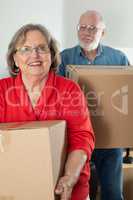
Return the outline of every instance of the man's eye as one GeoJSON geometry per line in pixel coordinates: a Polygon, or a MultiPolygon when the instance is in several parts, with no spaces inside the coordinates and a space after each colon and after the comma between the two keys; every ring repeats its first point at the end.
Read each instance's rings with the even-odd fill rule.
{"type": "Polygon", "coordinates": [[[90,27],[90,30],[95,31],[96,29],[96,27],[92,27],[94,26],[90,27]]]}
{"type": "Polygon", "coordinates": [[[80,30],[85,30],[86,28],[86,26],[80,26],[80,30]]]}

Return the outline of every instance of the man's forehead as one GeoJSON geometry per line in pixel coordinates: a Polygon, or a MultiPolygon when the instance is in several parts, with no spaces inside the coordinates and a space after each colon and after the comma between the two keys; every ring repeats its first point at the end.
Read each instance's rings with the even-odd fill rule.
{"type": "Polygon", "coordinates": [[[95,14],[84,14],[86,15],[82,15],[80,18],[79,23],[81,24],[94,25],[98,25],[99,24],[101,20],[99,16],[95,14]]]}

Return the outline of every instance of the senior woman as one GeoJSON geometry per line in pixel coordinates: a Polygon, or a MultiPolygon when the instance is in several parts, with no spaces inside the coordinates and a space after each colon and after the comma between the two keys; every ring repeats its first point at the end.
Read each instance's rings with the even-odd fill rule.
{"type": "Polygon", "coordinates": [[[59,180],[55,189],[56,194],[60,195],[60,200],[87,200],[89,192],[88,182],[90,174],[89,162],[94,146],[94,136],[89,116],[83,95],[78,85],[72,81],[57,75],[55,72],[59,62],[59,52],[55,41],[51,36],[47,29],[41,25],[35,24],[27,24],[19,29],[13,37],[9,45],[7,57],[7,61],[10,71],[11,77],[0,80],[0,122],[15,122],[30,121],[53,120],[66,120],[67,124],[67,159],[65,165],[64,175],[59,180]]]}

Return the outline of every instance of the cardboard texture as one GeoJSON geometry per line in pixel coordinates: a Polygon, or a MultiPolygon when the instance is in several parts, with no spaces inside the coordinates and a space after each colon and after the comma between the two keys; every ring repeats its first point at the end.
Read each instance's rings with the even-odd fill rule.
{"type": "Polygon", "coordinates": [[[63,169],[63,165],[65,158],[65,121],[43,121],[39,122],[10,123],[0,124],[0,200],[54,200],[54,189],[58,179],[63,169]]]}
{"type": "Polygon", "coordinates": [[[80,66],[69,65],[67,68],[67,76],[72,79],[78,83],[85,94],[90,112],[93,126],[96,136],[96,148],[105,148],[126,147],[133,147],[133,121],[132,123],[133,112],[133,67],[129,67],[125,69],[121,66],[88,66],[78,65],[80,66]],[[106,68],[109,67],[109,69],[106,68]]]}

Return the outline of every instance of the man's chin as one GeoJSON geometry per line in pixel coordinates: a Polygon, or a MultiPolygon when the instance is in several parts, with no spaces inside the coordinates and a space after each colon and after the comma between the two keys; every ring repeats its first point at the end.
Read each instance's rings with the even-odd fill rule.
{"type": "Polygon", "coordinates": [[[82,48],[87,51],[92,51],[96,49],[97,49],[98,45],[94,44],[89,43],[91,44],[85,44],[81,42],[79,44],[81,47],[82,48]]]}

